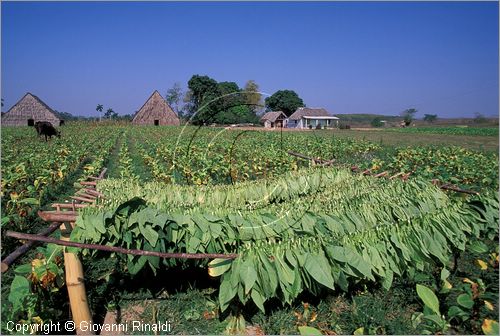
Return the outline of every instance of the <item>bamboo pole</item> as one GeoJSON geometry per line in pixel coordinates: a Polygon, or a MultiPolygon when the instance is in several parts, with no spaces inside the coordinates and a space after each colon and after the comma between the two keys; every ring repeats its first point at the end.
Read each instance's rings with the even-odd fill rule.
{"type": "Polygon", "coordinates": [[[99,250],[104,251],[145,256],[154,256],[162,258],[194,259],[212,259],[216,258],[229,259],[234,259],[239,256],[236,254],[225,254],[203,253],[166,253],[134,249],[128,249],[120,247],[110,246],[105,245],[81,243],[70,241],[64,241],[49,237],[44,237],[31,234],[19,233],[20,232],[7,231],[4,235],[19,239],[39,241],[49,243],[53,243],[58,245],[99,250]]]}
{"type": "MultiPolygon", "coordinates": [[[[64,250],[65,279],[71,308],[72,318],[75,324],[77,334],[82,335],[84,334],[91,335],[95,334],[90,330],[81,331],[80,327],[81,323],[86,321],[87,325],[92,325],[92,317],[87,299],[84,278],[83,267],[77,255],[69,252],[65,248],[64,250]]],[[[60,226],[61,232],[61,241],[70,242],[70,230],[67,229],[67,223],[65,223],[60,226]]]]}
{"type": "MultiPolygon", "coordinates": [[[[10,265],[18,258],[24,254],[35,245],[37,244],[37,241],[29,241],[19,247],[2,260],[1,265],[1,271],[2,273],[8,270],[10,265]]],[[[48,227],[36,234],[42,236],[47,236],[53,232],[58,228],[60,224],[58,222],[54,222],[48,227]]]]}

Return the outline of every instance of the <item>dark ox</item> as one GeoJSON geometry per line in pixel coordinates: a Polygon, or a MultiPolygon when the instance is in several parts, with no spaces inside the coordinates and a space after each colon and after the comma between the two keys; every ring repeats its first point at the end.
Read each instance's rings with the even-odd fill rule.
{"type": "Polygon", "coordinates": [[[37,121],[34,126],[37,132],[38,136],[43,135],[45,136],[45,140],[48,141],[48,138],[52,138],[52,136],[57,136],[59,139],[61,135],[60,131],[56,130],[53,125],[49,122],[43,121],[37,121]]]}

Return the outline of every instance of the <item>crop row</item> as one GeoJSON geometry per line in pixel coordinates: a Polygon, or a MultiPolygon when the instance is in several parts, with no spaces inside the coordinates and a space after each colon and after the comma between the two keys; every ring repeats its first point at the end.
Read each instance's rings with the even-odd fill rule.
{"type": "Polygon", "coordinates": [[[479,136],[498,136],[499,132],[499,127],[462,127],[458,126],[442,127],[434,127],[430,126],[428,127],[420,127],[398,128],[392,128],[386,130],[393,132],[405,133],[428,134],[435,134],[456,135],[479,136]]]}
{"type": "Polygon", "coordinates": [[[22,230],[26,224],[24,218],[29,217],[53,192],[67,183],[69,178],[81,168],[80,179],[96,174],[101,169],[110,150],[113,147],[118,131],[109,132],[106,128],[95,128],[83,133],[69,127],[65,129],[62,139],[56,138],[46,142],[36,136],[35,131],[31,128],[16,128],[2,128],[2,225],[14,226],[22,230]]]}

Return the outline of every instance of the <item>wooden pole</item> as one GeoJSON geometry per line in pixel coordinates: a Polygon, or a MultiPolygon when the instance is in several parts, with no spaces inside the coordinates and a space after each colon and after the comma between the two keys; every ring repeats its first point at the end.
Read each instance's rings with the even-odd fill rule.
{"type": "Polygon", "coordinates": [[[93,189],[84,189],[84,190],[87,194],[92,195],[103,198],[104,196],[105,195],[93,189]]]}
{"type": "Polygon", "coordinates": [[[450,185],[443,185],[439,187],[444,190],[448,190],[463,193],[477,195],[481,194],[480,193],[476,191],[462,189],[458,187],[450,185]]]}
{"type": "Polygon", "coordinates": [[[94,181],[83,181],[78,183],[82,184],[80,185],[89,186],[96,186],[97,183],[94,181]]]}
{"type": "MultiPolygon", "coordinates": [[[[77,255],[73,253],[67,252],[65,248],[64,251],[65,279],[71,308],[72,318],[75,324],[77,334],[82,335],[84,334],[91,335],[95,334],[90,330],[81,331],[80,327],[81,323],[86,321],[87,325],[92,325],[92,317],[87,299],[84,278],[83,267],[77,255]]],[[[70,238],[70,230],[67,230],[66,225],[64,224],[60,226],[61,232],[61,241],[69,242],[70,238]]]]}
{"type": "MultiPolygon", "coordinates": [[[[35,245],[38,243],[34,241],[29,241],[19,247],[2,260],[1,265],[1,271],[2,273],[8,270],[10,265],[18,258],[24,254],[35,245]]],[[[59,227],[60,223],[54,222],[48,227],[36,234],[42,236],[47,236],[53,232],[59,227]]]]}
{"type": "Polygon", "coordinates": [[[92,203],[96,200],[92,199],[78,196],[70,196],[70,198],[78,201],[92,203]]]}
{"type": "Polygon", "coordinates": [[[88,204],[81,204],[63,203],[54,203],[50,205],[52,206],[50,207],[55,208],[70,209],[77,208],[83,208],[88,207],[88,204]]]}
{"type": "Polygon", "coordinates": [[[146,256],[154,256],[162,258],[194,259],[212,259],[216,258],[229,259],[234,259],[239,256],[236,254],[225,254],[203,253],[166,253],[134,249],[128,249],[120,247],[111,246],[95,244],[90,244],[59,240],[51,237],[44,237],[31,234],[19,233],[20,232],[7,231],[4,235],[19,239],[41,241],[41,242],[52,243],[59,245],[91,249],[128,254],[146,256]]]}
{"type": "Polygon", "coordinates": [[[98,179],[103,179],[107,171],[107,168],[106,167],[104,168],[103,169],[97,178],[98,179]]]}
{"type": "Polygon", "coordinates": [[[72,222],[76,221],[77,215],[77,213],[73,211],[57,212],[59,211],[38,211],[38,216],[44,220],[50,222],[72,222]]]}

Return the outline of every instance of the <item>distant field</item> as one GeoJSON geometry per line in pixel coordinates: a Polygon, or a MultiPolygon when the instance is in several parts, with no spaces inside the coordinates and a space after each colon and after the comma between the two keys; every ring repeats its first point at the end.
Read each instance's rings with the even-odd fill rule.
{"type": "Polygon", "coordinates": [[[458,126],[456,127],[419,127],[399,128],[395,128],[387,129],[387,131],[405,133],[413,133],[436,134],[456,135],[479,136],[498,136],[499,132],[498,127],[462,127],[458,126]]]}
{"type": "Polygon", "coordinates": [[[386,129],[378,130],[333,130],[335,136],[342,138],[362,139],[390,146],[410,146],[431,145],[448,146],[453,145],[475,150],[493,152],[498,152],[499,148],[499,136],[463,135],[423,133],[396,132],[386,129]]]}

